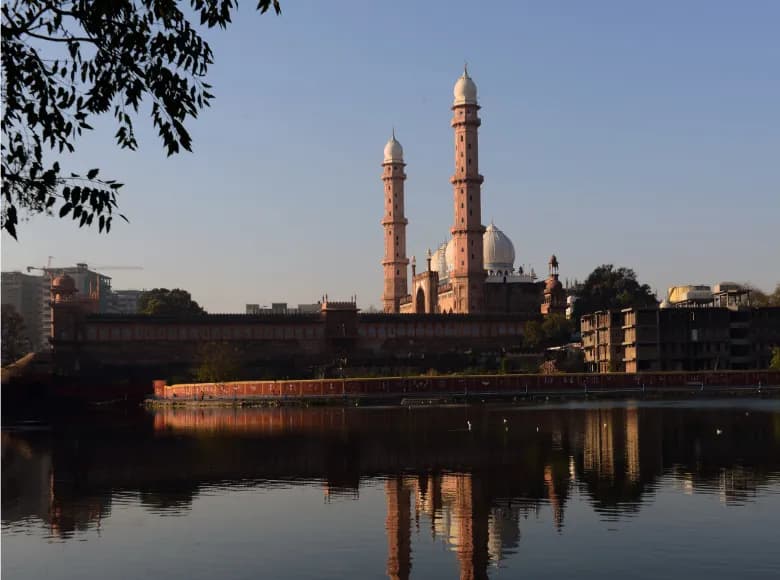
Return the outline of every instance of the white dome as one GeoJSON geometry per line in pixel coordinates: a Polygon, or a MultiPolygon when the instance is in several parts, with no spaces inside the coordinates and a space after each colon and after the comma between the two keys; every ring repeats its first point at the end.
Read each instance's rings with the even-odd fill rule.
{"type": "Polygon", "coordinates": [[[437,272],[439,274],[439,278],[442,279],[447,277],[447,269],[446,256],[445,256],[447,244],[443,242],[437,249],[432,256],[431,265],[431,271],[437,272]]]}
{"type": "Polygon", "coordinates": [[[445,259],[447,275],[448,277],[453,272],[455,265],[455,251],[456,253],[454,238],[451,238],[449,242],[447,243],[445,251],[445,259]]]}
{"type": "Polygon", "coordinates": [[[403,150],[401,145],[395,138],[394,132],[393,135],[384,148],[384,163],[403,163],[403,150]]]}
{"type": "Polygon", "coordinates": [[[492,223],[487,227],[483,237],[483,252],[484,268],[489,271],[507,271],[512,272],[514,268],[515,252],[514,247],[510,239],[499,229],[492,223]]]}
{"type": "Polygon", "coordinates": [[[475,105],[477,104],[477,87],[473,80],[468,76],[468,72],[464,69],[463,75],[457,80],[453,90],[454,100],[454,106],[466,104],[475,105]]]}

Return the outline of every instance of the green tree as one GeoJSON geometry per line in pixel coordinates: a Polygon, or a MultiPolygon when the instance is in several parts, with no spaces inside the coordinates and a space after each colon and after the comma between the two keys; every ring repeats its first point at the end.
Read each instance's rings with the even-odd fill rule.
{"type": "Polygon", "coordinates": [[[574,329],[574,324],[563,315],[559,314],[552,314],[545,317],[542,321],[536,320],[529,321],[525,324],[524,331],[524,348],[531,350],[541,350],[548,347],[561,345],[569,342],[574,329]]]}
{"type": "Polygon", "coordinates": [[[542,323],[537,320],[529,320],[524,327],[524,333],[523,346],[529,350],[535,350],[541,348],[544,342],[544,334],[542,328],[542,323]]]}
{"type": "Polygon", "coordinates": [[[622,267],[616,268],[611,264],[606,264],[598,267],[590,274],[581,287],[574,307],[576,321],[583,315],[598,311],[612,308],[643,307],[656,305],[657,301],[648,284],[641,284],[637,281],[635,272],[631,269],[622,267]]]}
{"type": "Polygon", "coordinates": [[[165,288],[156,288],[142,293],[139,297],[138,304],[139,313],[148,315],[177,316],[196,315],[205,314],[205,310],[191,297],[190,293],[184,290],[178,289],[169,290],[165,288]]]}
{"type": "Polygon", "coordinates": [[[546,317],[542,323],[541,328],[543,334],[545,346],[556,346],[568,343],[570,341],[573,330],[573,323],[561,314],[551,314],[546,317]]]}
{"type": "Polygon", "coordinates": [[[199,362],[195,372],[195,377],[198,382],[224,382],[238,379],[242,368],[240,348],[227,342],[210,342],[202,345],[199,350],[198,357],[199,362]]]}
{"type": "Polygon", "coordinates": [[[770,295],[757,288],[751,284],[747,283],[742,285],[750,291],[750,300],[751,306],[758,307],[775,307],[780,306],[780,283],[777,284],[774,290],[770,295]]]}
{"type": "MultiPolygon", "coordinates": [[[[237,6],[237,0],[6,0],[2,5],[2,188],[2,208],[0,227],[16,239],[20,213],[71,216],[81,228],[97,219],[99,230],[109,232],[121,184],[109,179],[98,179],[99,169],[93,168],[82,174],[62,171],[56,157],[65,152],[74,152],[77,137],[90,128],[93,117],[111,112],[118,126],[115,137],[120,148],[137,149],[133,119],[144,99],[151,100],[150,114],[168,155],[191,149],[191,137],[184,124],[209,105],[213,97],[204,79],[213,60],[212,50],[188,18],[199,18],[200,28],[227,27],[237,6]]],[[[258,0],[257,8],[262,14],[272,8],[280,14],[279,0],[258,0]]]]}
{"type": "Polygon", "coordinates": [[[5,304],[0,308],[1,314],[1,351],[2,365],[10,364],[31,351],[31,345],[25,335],[25,326],[23,316],[11,305],[5,304]]]}

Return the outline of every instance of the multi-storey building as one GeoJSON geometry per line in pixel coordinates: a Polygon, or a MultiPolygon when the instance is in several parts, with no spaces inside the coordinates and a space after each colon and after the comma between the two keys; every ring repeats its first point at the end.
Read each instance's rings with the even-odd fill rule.
{"type": "Polygon", "coordinates": [[[73,280],[76,293],[80,299],[95,302],[94,311],[100,313],[110,313],[114,311],[113,293],[111,287],[111,277],[91,270],[86,263],[77,263],[75,267],[46,268],[46,289],[41,295],[41,343],[44,348],[48,348],[52,321],[50,301],[51,300],[49,288],[50,281],[59,276],[67,275],[73,280]]]}
{"type": "Polygon", "coordinates": [[[581,317],[581,328],[586,367],[595,372],[675,371],[760,369],[768,367],[773,346],[780,346],[780,308],[722,307],[710,304],[707,308],[701,304],[662,308],[630,308],[619,310],[601,311],[581,317]]]}
{"type": "Polygon", "coordinates": [[[43,314],[42,301],[44,296],[48,296],[48,279],[42,276],[29,275],[17,271],[13,272],[1,272],[1,286],[0,295],[3,306],[11,306],[23,317],[25,328],[25,337],[28,341],[32,350],[39,350],[42,344],[42,318],[43,314]]]}

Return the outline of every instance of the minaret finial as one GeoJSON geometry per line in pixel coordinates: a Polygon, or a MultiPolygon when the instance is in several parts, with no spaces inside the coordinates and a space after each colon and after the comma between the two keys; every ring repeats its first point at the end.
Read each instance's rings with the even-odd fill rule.
{"type": "Polygon", "coordinates": [[[396,140],[394,128],[394,125],[392,128],[392,139],[395,140],[396,140]]]}
{"type": "Polygon", "coordinates": [[[467,77],[468,77],[468,71],[467,67],[468,65],[467,60],[464,60],[464,76],[467,77]]]}

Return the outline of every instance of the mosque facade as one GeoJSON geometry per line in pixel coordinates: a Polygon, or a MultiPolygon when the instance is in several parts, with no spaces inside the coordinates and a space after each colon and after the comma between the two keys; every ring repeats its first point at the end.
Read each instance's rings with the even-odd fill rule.
{"type": "Polygon", "coordinates": [[[554,255],[550,258],[548,279],[540,282],[532,268],[529,273],[514,265],[516,257],[514,245],[507,235],[492,222],[486,227],[482,225],[481,188],[484,178],[479,172],[478,130],[481,124],[476,84],[465,70],[454,86],[451,125],[454,131],[455,170],[450,180],[453,188],[453,222],[450,239],[434,251],[428,250],[424,272],[417,273],[415,257],[407,259],[406,246],[405,184],[406,176],[403,149],[394,134],[385,146],[382,175],[384,186],[384,215],[381,223],[384,229],[384,287],[382,301],[384,312],[398,314],[520,314],[535,315],[564,314],[566,306],[566,293],[558,278],[558,261],[554,255]],[[411,265],[411,284],[407,271],[411,265]]]}

